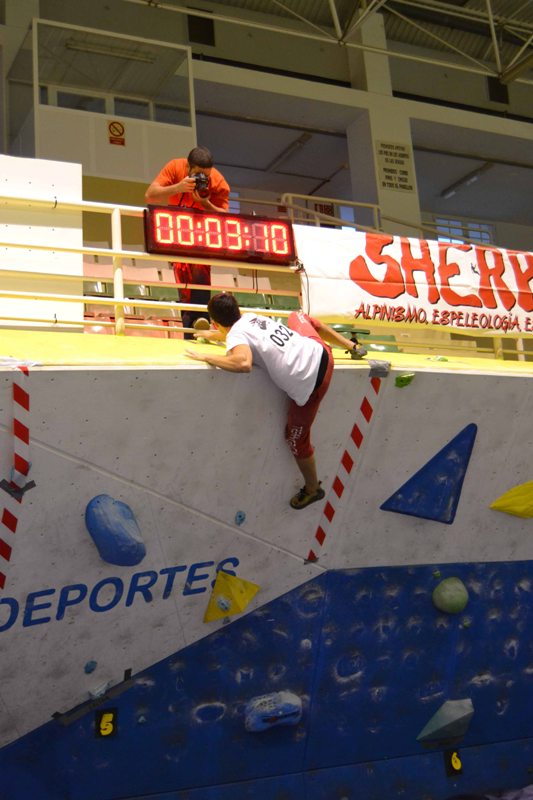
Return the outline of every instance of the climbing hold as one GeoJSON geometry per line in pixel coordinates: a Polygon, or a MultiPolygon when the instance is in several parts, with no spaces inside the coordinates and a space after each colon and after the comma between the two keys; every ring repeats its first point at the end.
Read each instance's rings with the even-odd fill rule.
{"type": "Polygon", "coordinates": [[[431,356],[433,357],[428,357],[427,361],[428,360],[439,362],[447,362],[448,360],[448,358],[443,356],[431,356]]]}
{"type": "Polygon", "coordinates": [[[469,597],[468,591],[462,580],[456,577],[450,577],[441,581],[435,588],[432,594],[432,600],[437,609],[446,613],[455,614],[462,612],[468,603],[469,597]]]}
{"type": "Polygon", "coordinates": [[[383,510],[399,513],[449,524],[453,523],[460,498],[463,483],[477,433],[477,425],[470,423],[379,507],[383,510]]]}
{"type": "Polygon", "coordinates": [[[219,595],[216,600],[217,605],[222,611],[226,612],[230,610],[232,604],[231,599],[223,595],[219,595]]]}
{"type": "Polygon", "coordinates": [[[281,691],[270,694],[263,695],[250,699],[245,708],[245,729],[250,732],[259,732],[273,727],[282,725],[289,726],[298,724],[302,715],[302,699],[290,691],[281,691]]]}
{"type": "Polygon", "coordinates": [[[89,695],[91,699],[97,699],[103,697],[111,686],[111,680],[101,684],[89,690],[89,695]]]}
{"type": "Polygon", "coordinates": [[[97,662],[94,660],[89,660],[85,665],[84,670],[86,674],[91,674],[95,670],[97,666],[97,662]]]}
{"type": "Polygon", "coordinates": [[[474,713],[474,707],[470,698],[459,700],[451,700],[445,701],[424,727],[417,737],[417,741],[426,744],[440,747],[454,745],[464,737],[467,731],[474,713]]]}
{"type": "Polygon", "coordinates": [[[349,353],[352,360],[360,360],[364,358],[367,354],[367,348],[360,346],[356,346],[358,347],[353,348],[349,351],[344,351],[349,353]]]}
{"type": "Polygon", "coordinates": [[[433,574],[433,577],[438,578],[442,575],[441,574],[440,570],[436,569],[435,569],[432,574],[433,574]]]}
{"type": "Polygon", "coordinates": [[[209,320],[204,317],[200,317],[194,321],[193,326],[196,331],[201,330],[209,330],[211,326],[209,320]]]}
{"type": "Polygon", "coordinates": [[[390,362],[386,361],[376,360],[372,360],[368,359],[367,362],[370,366],[370,370],[369,377],[387,377],[390,372],[391,366],[390,362]]]}
{"type": "Polygon", "coordinates": [[[259,590],[260,586],[220,570],[217,575],[203,621],[208,622],[229,617],[242,612],[248,605],[259,590]]]}
{"type": "Polygon", "coordinates": [[[146,549],[135,517],[131,509],[128,505],[105,494],[101,494],[95,497],[88,503],[85,514],[86,526],[98,550],[100,557],[108,563],[121,566],[131,566],[139,564],[144,558],[146,554],[146,549]]]}
{"type": "Polygon", "coordinates": [[[533,518],[533,481],[531,481],[512,488],[501,496],[490,505],[490,508],[508,514],[525,518],[533,518]]]}
{"type": "Polygon", "coordinates": [[[146,723],[146,717],[142,715],[140,715],[137,719],[137,723],[139,724],[143,724],[146,723]]]}
{"type": "Polygon", "coordinates": [[[415,373],[412,372],[408,373],[404,373],[397,376],[395,380],[395,386],[399,388],[403,388],[411,383],[415,377],[415,373]]]}
{"type": "Polygon", "coordinates": [[[245,512],[241,511],[237,511],[235,515],[235,524],[239,526],[245,522],[246,516],[245,512]]]}

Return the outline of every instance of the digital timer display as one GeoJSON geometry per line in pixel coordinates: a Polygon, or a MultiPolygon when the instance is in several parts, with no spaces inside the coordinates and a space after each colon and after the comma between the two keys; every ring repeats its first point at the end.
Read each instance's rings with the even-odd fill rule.
{"type": "Polygon", "coordinates": [[[177,256],[184,260],[188,257],[201,257],[205,255],[212,259],[224,259],[254,261],[271,264],[287,265],[294,261],[296,257],[292,225],[285,220],[249,215],[239,215],[228,213],[213,213],[175,206],[149,206],[144,212],[145,246],[148,253],[177,256]]]}

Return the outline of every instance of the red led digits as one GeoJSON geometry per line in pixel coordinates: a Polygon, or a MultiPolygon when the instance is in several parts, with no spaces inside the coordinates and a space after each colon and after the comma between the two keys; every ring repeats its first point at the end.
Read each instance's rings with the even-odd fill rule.
{"type": "Polygon", "coordinates": [[[199,210],[169,206],[163,207],[149,206],[144,213],[144,223],[146,250],[151,253],[195,258],[210,257],[214,259],[223,259],[288,265],[296,258],[291,222],[252,215],[241,214],[206,213],[199,210]]]}
{"type": "Polygon", "coordinates": [[[252,225],[252,231],[254,250],[261,253],[266,253],[270,252],[270,244],[268,234],[268,225],[263,223],[256,223],[252,225]]]}
{"type": "Polygon", "coordinates": [[[219,218],[210,216],[205,218],[204,223],[204,229],[206,233],[206,246],[210,248],[219,249],[223,248],[222,226],[219,218]]]}
{"type": "Polygon", "coordinates": [[[154,216],[154,237],[156,242],[160,244],[170,244],[174,243],[174,238],[172,226],[173,220],[173,215],[167,212],[157,211],[154,216]]]}
{"type": "Polygon", "coordinates": [[[194,227],[194,221],[192,215],[180,213],[175,218],[177,237],[176,241],[181,246],[191,246],[195,244],[194,227]]]}
{"type": "Polygon", "coordinates": [[[228,218],[225,225],[226,231],[226,246],[228,250],[235,251],[243,251],[243,241],[241,233],[241,224],[239,220],[232,218],[228,218]]]}
{"type": "Polygon", "coordinates": [[[278,255],[288,255],[289,251],[287,228],[285,225],[279,224],[273,224],[271,227],[271,231],[272,251],[278,255]]]}

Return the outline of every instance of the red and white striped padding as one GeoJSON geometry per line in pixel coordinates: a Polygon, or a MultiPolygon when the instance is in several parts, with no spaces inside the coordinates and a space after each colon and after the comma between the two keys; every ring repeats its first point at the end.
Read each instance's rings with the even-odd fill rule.
{"type": "MultiPolygon", "coordinates": [[[[12,388],[13,398],[13,430],[14,452],[13,466],[9,484],[15,490],[25,488],[30,467],[29,454],[29,445],[30,441],[29,428],[30,397],[27,387],[29,372],[27,366],[17,366],[12,388]]],[[[2,491],[0,508],[4,505],[0,521],[0,588],[4,588],[6,580],[5,563],[11,560],[13,536],[16,532],[20,507],[23,495],[17,498],[8,493],[2,491]]]]}
{"type": "Polygon", "coordinates": [[[374,413],[375,401],[381,387],[381,379],[373,376],[370,380],[369,390],[362,400],[356,420],[351,431],[349,439],[341,459],[337,472],[326,500],[321,519],[314,537],[315,541],[308,553],[307,561],[312,562],[317,561],[319,551],[323,546],[339,506],[344,491],[358,464],[358,454],[367,432],[374,413]]]}

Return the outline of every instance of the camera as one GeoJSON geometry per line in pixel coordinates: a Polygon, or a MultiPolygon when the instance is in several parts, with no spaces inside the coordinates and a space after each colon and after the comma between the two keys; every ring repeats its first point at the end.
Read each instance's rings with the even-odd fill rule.
{"type": "Polygon", "coordinates": [[[208,188],[209,182],[209,178],[203,173],[198,173],[193,176],[195,180],[195,190],[198,195],[203,198],[208,197],[210,193],[208,188]]]}

